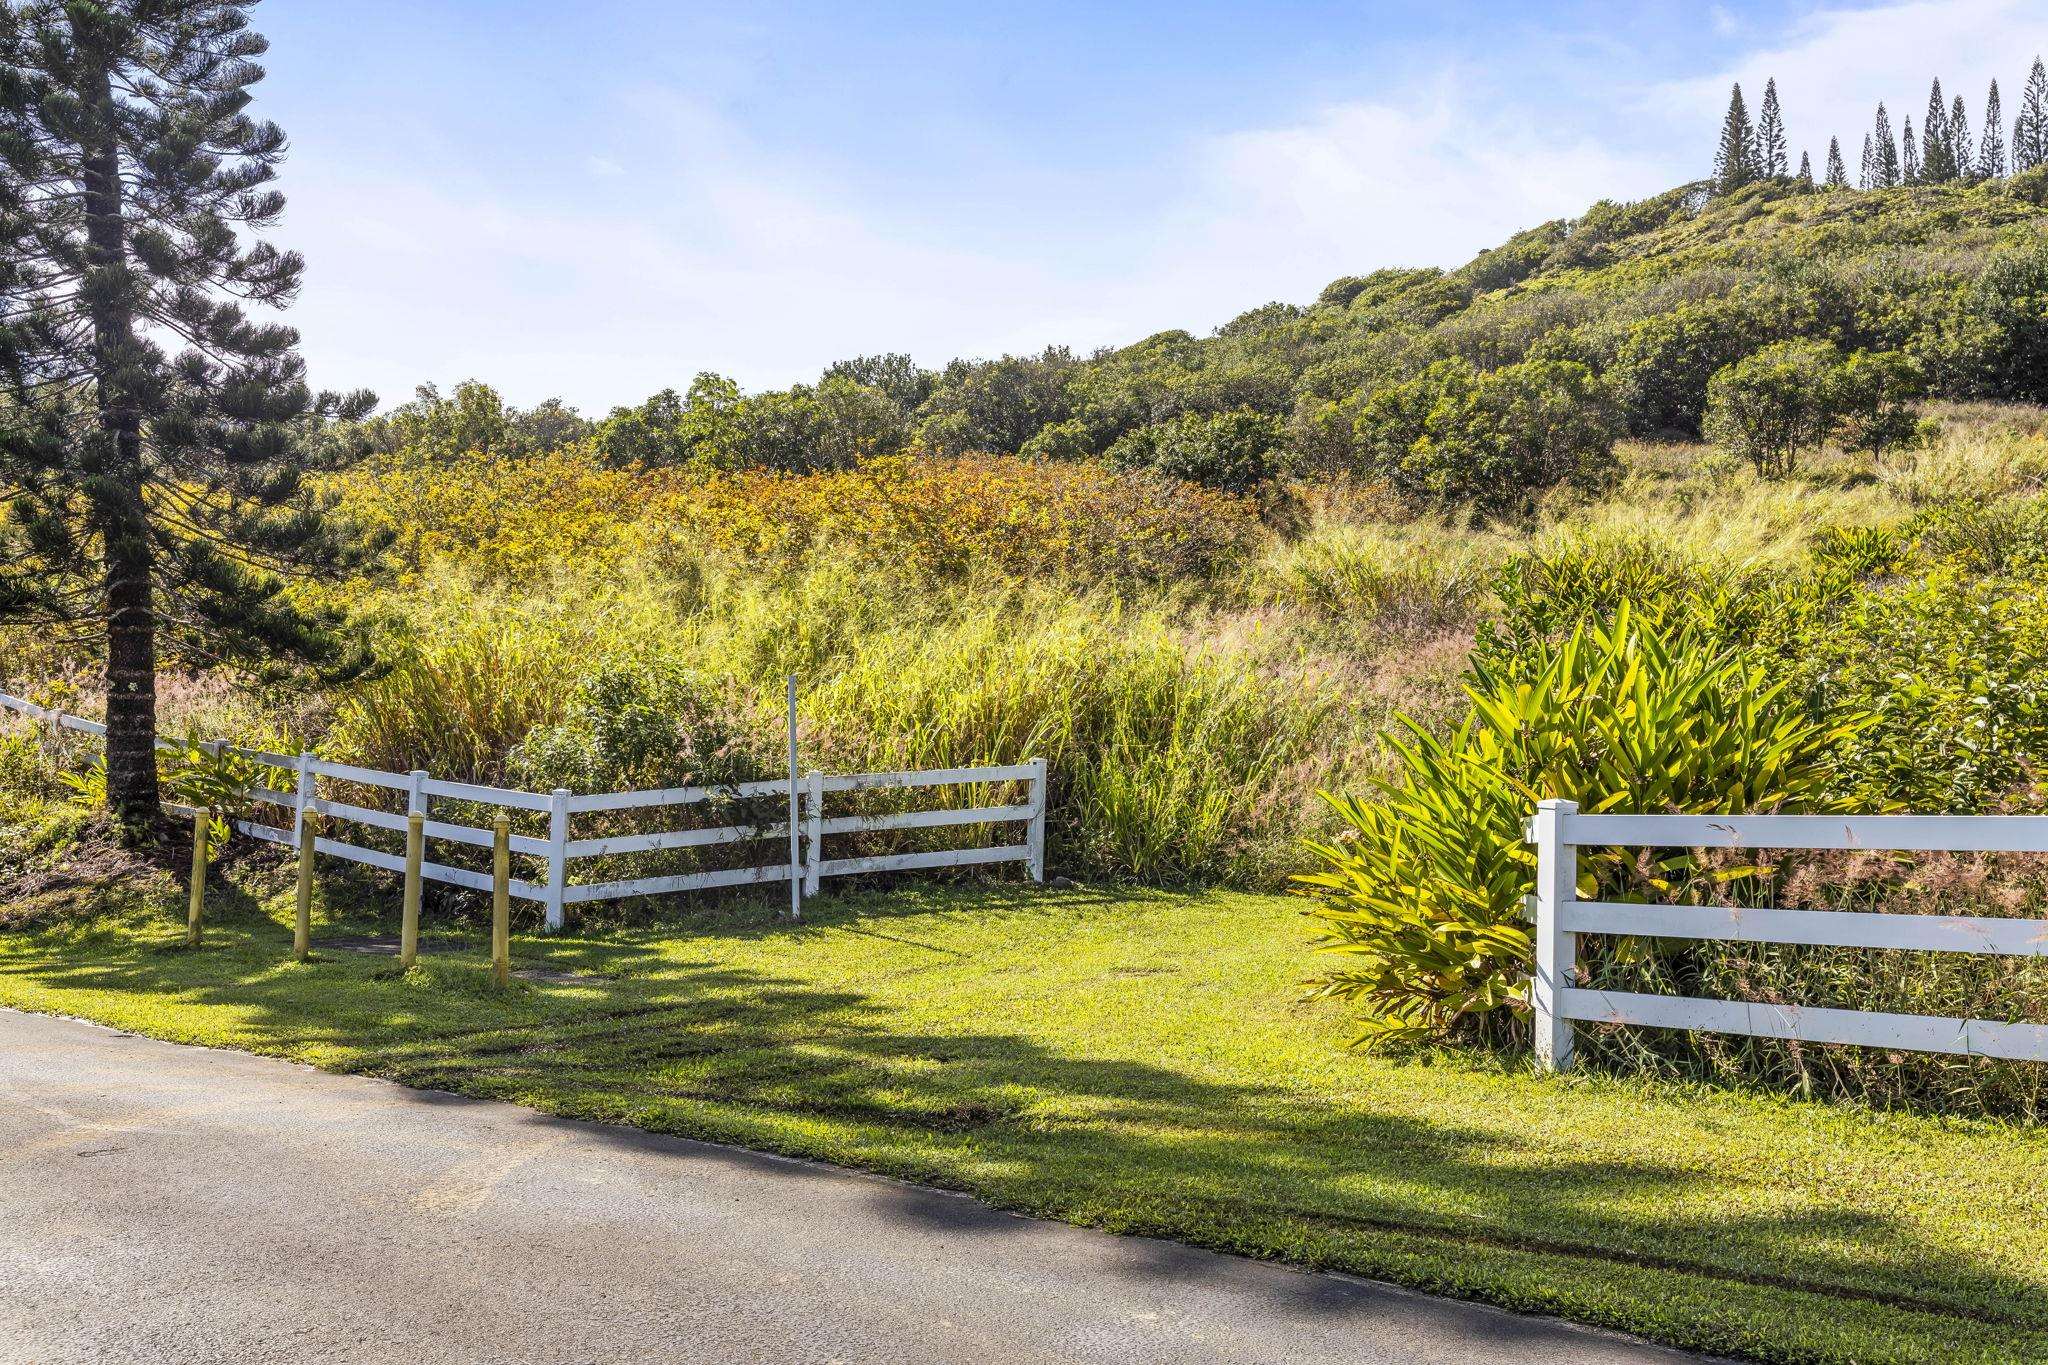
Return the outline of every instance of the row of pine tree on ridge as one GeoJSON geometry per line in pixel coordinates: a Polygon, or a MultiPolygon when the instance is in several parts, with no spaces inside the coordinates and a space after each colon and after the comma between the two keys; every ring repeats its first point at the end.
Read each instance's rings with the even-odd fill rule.
{"type": "MultiPolygon", "coordinates": [[[[1873,129],[1864,136],[1857,188],[1876,189],[1906,185],[1999,178],[2048,164],[2048,70],[2038,56],[2034,61],[2008,143],[1998,82],[1992,79],[1984,104],[1981,138],[1973,143],[1968,110],[1960,93],[1946,103],[1939,78],[1934,79],[1919,134],[1908,115],[1901,134],[1895,137],[1886,104],[1878,104],[1873,129]]],[[[1787,141],[1775,80],[1770,78],[1757,116],[1752,120],[1739,82],[1734,86],[1716,152],[1712,179],[1717,192],[1727,192],[1761,180],[1793,178],[1808,185],[1816,184],[1809,155],[1802,151],[1796,174],[1789,169],[1787,141]]],[[[1838,137],[1831,137],[1821,184],[1833,190],[1850,187],[1838,137]]]]}

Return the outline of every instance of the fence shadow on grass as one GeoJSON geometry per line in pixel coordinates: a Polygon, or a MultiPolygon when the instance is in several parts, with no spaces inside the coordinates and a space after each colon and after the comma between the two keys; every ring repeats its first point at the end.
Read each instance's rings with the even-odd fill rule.
{"type": "MultiPolygon", "coordinates": [[[[676,953],[676,938],[640,933],[522,946],[521,956],[591,972],[592,981],[490,995],[398,978],[387,961],[329,959],[310,973],[281,964],[285,931],[232,887],[219,896],[211,947],[195,954],[132,939],[0,962],[0,970],[145,1010],[158,998],[235,1007],[230,1043],[293,1055],[324,1047],[327,1063],[465,1095],[520,1100],[559,1115],[630,1122],[651,1130],[819,1155],[976,1192],[1002,1205],[1240,1250],[1305,1245],[1341,1265],[1347,1248],[1406,1238],[1452,1254],[1569,1256],[1589,1274],[1627,1277],[1657,1267],[1730,1285],[1789,1288],[2048,1332],[2043,1284],[1934,1241],[1906,1219],[1818,1202],[1763,1198],[1710,1158],[1580,1156],[1560,1134],[1518,1134],[1507,1124],[1419,1117],[1282,1084],[1228,1082],[1204,1075],[1198,1055],[1084,1056],[972,1011],[913,1027],[902,1009],[866,990],[676,953]]],[[[722,936],[805,935],[827,925],[915,941],[915,915],[959,912],[962,900],[910,897],[889,917],[858,897],[820,904],[810,926],[725,920],[722,936]]],[[[881,1208],[908,1221],[954,1218],[922,1197],[877,1186],[881,1208]]],[[[1514,1083],[1501,1096],[1571,1107],[1572,1092],[1514,1083]]],[[[482,973],[481,951],[447,968],[482,973]]],[[[1002,1236],[1003,1220],[983,1220],[976,1235],[1002,1236]]],[[[644,1142],[629,1130],[610,1130],[610,1141],[644,1142]]]]}

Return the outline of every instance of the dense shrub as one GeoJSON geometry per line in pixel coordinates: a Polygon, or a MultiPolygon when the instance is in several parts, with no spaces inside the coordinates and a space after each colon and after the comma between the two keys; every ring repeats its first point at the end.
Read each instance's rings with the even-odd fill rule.
{"type": "Polygon", "coordinates": [[[564,786],[579,791],[649,789],[738,782],[760,777],[769,769],[771,757],[730,703],[717,679],[693,671],[676,658],[657,655],[601,661],[578,680],[559,721],[535,728],[510,754],[509,770],[520,782],[540,791],[564,786]]]}
{"type": "Polygon", "coordinates": [[[1354,421],[1359,457],[1367,470],[1410,498],[1439,505],[1467,504],[1486,511],[1507,511],[1523,505],[1533,494],[1559,485],[1594,488],[1615,474],[1612,451],[1620,417],[1605,384],[1580,364],[1558,361],[1532,361],[1482,373],[1461,359],[1432,364],[1420,377],[1373,394],[1359,406],[1354,421]]]}
{"type": "Polygon", "coordinates": [[[1776,328],[1756,299],[1747,296],[1714,298],[1684,304],[1636,322],[1619,345],[1611,374],[1622,396],[1629,430],[1640,434],[1701,435],[1707,410],[1709,384],[1717,373],[1769,340],[1776,328]]]}
{"type": "Polygon", "coordinates": [[[1118,472],[1094,464],[1038,463],[1012,457],[980,457],[946,461],[881,460],[846,473],[799,477],[752,473],[715,476],[672,502],[674,521],[690,536],[743,557],[791,562],[826,551],[917,575],[961,575],[978,569],[1025,577],[1042,575],[1130,585],[1209,577],[1239,562],[1262,535],[1255,508],[1241,499],[1147,472],[1118,472]]]}
{"type": "Polygon", "coordinates": [[[447,462],[402,455],[367,461],[335,479],[333,486],[342,514],[393,533],[392,559],[402,582],[412,578],[435,560],[457,558],[477,577],[510,582],[528,579],[566,561],[587,561],[612,556],[632,540],[638,523],[681,483],[676,475],[609,466],[589,447],[573,446],[522,458],[477,455],[447,462]]]}
{"type": "Polygon", "coordinates": [[[1840,760],[1844,778],[1873,802],[1893,803],[1915,811],[1967,814],[2003,809],[2015,799],[2032,808],[2029,788],[2048,767],[2048,584],[1980,579],[1940,573],[1860,595],[1811,644],[1805,667],[1820,694],[1839,705],[1869,712],[1874,723],[1843,740],[1840,760]]]}
{"type": "Polygon", "coordinates": [[[1275,475],[1284,432],[1281,421],[1270,415],[1246,409],[1211,415],[1188,413],[1173,422],[1136,428],[1115,442],[1108,450],[1110,462],[1126,468],[1150,468],[1170,477],[1233,493],[1250,493],[1275,475]]]}
{"type": "Polygon", "coordinates": [[[2027,250],[2003,253],[1994,258],[1972,292],[1973,312],[1983,320],[1987,334],[1980,359],[1983,392],[1992,397],[2031,402],[2048,402],[2048,245],[2036,245],[2027,250]]]}

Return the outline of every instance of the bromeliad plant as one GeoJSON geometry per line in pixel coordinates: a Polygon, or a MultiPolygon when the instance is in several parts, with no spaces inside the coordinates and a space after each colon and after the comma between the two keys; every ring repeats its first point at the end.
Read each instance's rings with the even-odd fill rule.
{"type": "MultiPolygon", "coordinates": [[[[1440,738],[1404,717],[1405,735],[1385,735],[1400,770],[1369,800],[1324,793],[1348,827],[1336,843],[1310,845],[1324,866],[1297,879],[1322,896],[1314,915],[1328,932],[1320,949],[1341,963],[1313,985],[1314,994],[1352,1001],[1362,1009],[1359,1045],[1423,1042],[1463,1030],[1504,1042],[1525,1002],[1533,948],[1523,905],[1534,884],[1534,854],[1523,842],[1523,822],[1542,798],[1574,799],[1587,811],[1728,812],[1842,809],[1832,778],[1837,744],[1867,722],[1862,716],[1818,720],[1754,663],[1688,624],[1667,631],[1623,603],[1608,623],[1583,622],[1563,641],[1536,641],[1504,657],[1474,660],[1465,680],[1470,712],[1454,733],[1440,738]]],[[[1637,900],[1683,894],[1688,886],[1755,875],[1759,868],[1709,868],[1690,850],[1642,863],[1612,850],[1584,850],[1579,863],[1580,894],[1637,900]]]]}

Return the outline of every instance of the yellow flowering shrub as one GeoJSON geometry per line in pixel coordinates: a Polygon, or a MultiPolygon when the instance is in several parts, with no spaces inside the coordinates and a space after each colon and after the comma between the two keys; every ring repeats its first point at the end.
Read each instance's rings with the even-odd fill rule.
{"type": "Polygon", "coordinates": [[[668,497],[662,512],[683,536],[747,559],[791,560],[826,551],[925,575],[959,575],[978,568],[1020,577],[1043,574],[1134,583],[1210,576],[1240,560],[1263,536],[1255,505],[1246,499],[1141,472],[1119,471],[1092,463],[1038,462],[1007,456],[969,456],[949,459],[881,458],[850,471],[800,475],[753,471],[715,474],[668,497]]]}
{"type": "Polygon", "coordinates": [[[684,480],[680,473],[608,466],[586,446],[571,446],[543,454],[520,457],[474,454],[450,461],[394,455],[365,462],[331,481],[344,514],[395,533],[394,551],[402,581],[411,582],[435,560],[449,559],[486,578],[513,581],[530,578],[559,562],[606,558],[631,544],[636,527],[684,480]]]}

